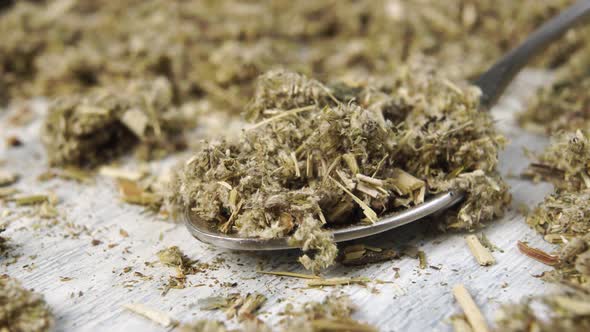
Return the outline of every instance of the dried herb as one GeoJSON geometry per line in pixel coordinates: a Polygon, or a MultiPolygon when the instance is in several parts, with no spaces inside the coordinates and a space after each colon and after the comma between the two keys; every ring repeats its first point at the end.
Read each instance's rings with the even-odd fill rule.
{"type": "Polygon", "coordinates": [[[282,313],[285,317],[280,324],[283,331],[288,332],[302,331],[305,332],[328,331],[340,331],[369,332],[377,331],[377,329],[371,325],[354,320],[351,316],[356,309],[348,296],[329,295],[321,302],[309,302],[304,304],[300,310],[295,310],[291,304],[288,304],[282,313]]]}
{"type": "MultiPolygon", "coordinates": [[[[9,249],[8,244],[7,245],[8,240],[6,237],[0,236],[0,257],[4,257],[8,249],[9,249]]],[[[1,225],[0,223],[0,235],[6,230],[5,225],[1,225]]]]}
{"type": "Polygon", "coordinates": [[[117,167],[111,166],[102,166],[99,170],[100,175],[117,179],[130,181],[134,181],[136,182],[144,178],[148,175],[148,172],[144,170],[134,170],[122,169],[117,167]]]}
{"type": "Polygon", "coordinates": [[[215,296],[199,300],[200,308],[206,310],[224,310],[227,318],[230,319],[237,316],[240,321],[247,319],[250,320],[255,318],[255,313],[266,301],[266,297],[263,295],[258,293],[250,294],[243,296],[237,293],[233,293],[226,297],[215,296]]]}
{"type": "Polygon", "coordinates": [[[14,195],[19,192],[16,188],[9,187],[7,188],[1,188],[0,186],[0,199],[10,198],[14,195]]]}
{"type": "Polygon", "coordinates": [[[318,279],[312,279],[307,282],[307,286],[312,287],[337,286],[357,284],[364,285],[375,280],[365,277],[338,277],[340,278],[318,279]]]}
{"type": "Polygon", "coordinates": [[[465,314],[467,320],[472,328],[474,332],[486,332],[490,331],[487,323],[484,316],[481,312],[473,299],[467,290],[463,285],[460,284],[453,287],[453,294],[455,298],[461,307],[465,314]]]}
{"type": "Polygon", "coordinates": [[[5,275],[0,277],[0,326],[7,329],[7,331],[22,331],[41,332],[50,331],[54,323],[53,316],[42,296],[32,292],[23,288],[19,281],[5,275]]]}
{"type": "Polygon", "coordinates": [[[583,190],[579,192],[572,192],[564,191],[547,196],[543,202],[531,212],[526,219],[527,223],[534,228],[548,239],[553,235],[559,236],[565,239],[569,239],[576,236],[582,236],[590,232],[590,225],[588,221],[590,217],[590,208],[587,203],[590,198],[590,190],[583,190]]]}
{"type": "Polygon", "coordinates": [[[173,104],[173,92],[170,84],[164,77],[150,81],[136,81],[131,83],[90,92],[86,95],[78,95],[61,98],[53,103],[43,126],[42,140],[46,148],[49,161],[52,165],[95,166],[134,147],[143,159],[147,159],[161,156],[168,151],[173,151],[183,144],[182,131],[193,126],[195,121],[185,114],[185,110],[173,104]]]}
{"type": "Polygon", "coordinates": [[[385,249],[373,247],[361,244],[347,246],[340,250],[340,263],[344,265],[352,266],[369,264],[391,260],[399,257],[399,253],[392,249],[385,249]]]}
{"type": "Polygon", "coordinates": [[[454,332],[471,332],[473,331],[465,315],[454,315],[450,317],[450,318],[453,329],[454,332]]]}
{"type": "Polygon", "coordinates": [[[181,324],[175,331],[182,332],[229,332],[224,323],[220,321],[212,320],[199,320],[193,323],[185,324],[181,324]]]}
{"type": "Polygon", "coordinates": [[[502,253],[505,251],[503,250],[490,241],[484,233],[481,233],[478,237],[478,239],[484,247],[488,249],[492,252],[493,252],[497,251],[502,253]]]}
{"type": "Polygon", "coordinates": [[[14,198],[14,200],[18,206],[33,205],[45,203],[49,201],[50,199],[48,195],[42,194],[35,194],[33,195],[22,195],[14,198]]]}
{"type": "Polygon", "coordinates": [[[158,258],[161,263],[167,266],[177,268],[179,274],[185,275],[189,275],[197,273],[201,271],[202,266],[199,266],[198,262],[192,260],[184,254],[180,250],[177,246],[173,246],[168,248],[161,250],[157,253],[158,258]]]}
{"type": "Polygon", "coordinates": [[[121,199],[125,202],[131,204],[146,206],[154,211],[158,211],[161,206],[163,198],[161,194],[156,193],[151,190],[151,188],[142,186],[140,183],[123,179],[117,180],[117,182],[121,199]]]}
{"type": "Polygon", "coordinates": [[[164,266],[175,267],[177,271],[176,275],[169,276],[167,281],[165,282],[162,296],[166,295],[170,289],[183,289],[186,287],[187,275],[192,275],[203,271],[203,269],[207,267],[207,264],[200,263],[192,260],[187,256],[183,254],[177,246],[173,246],[159,251],[157,254],[159,260],[164,266]]]}
{"type": "Polygon", "coordinates": [[[518,241],[517,245],[520,252],[542,263],[547,265],[554,266],[559,263],[559,259],[557,256],[553,256],[539,249],[530,247],[525,242],[518,241]]]}
{"type": "Polygon", "coordinates": [[[242,323],[239,329],[228,329],[223,322],[214,320],[199,320],[195,322],[187,324],[182,324],[174,331],[183,332],[242,332],[271,332],[272,330],[263,322],[259,320],[248,320],[242,323]]]}
{"type": "Polygon", "coordinates": [[[498,150],[505,140],[494,132],[492,121],[486,113],[477,110],[479,91],[473,87],[452,83],[428,71],[405,68],[385,78],[375,78],[354,88],[335,88],[297,74],[277,69],[260,77],[255,96],[247,113],[256,124],[245,130],[238,144],[223,142],[206,146],[188,161],[180,175],[174,199],[178,204],[188,206],[196,216],[215,224],[221,232],[266,238],[289,236],[291,242],[301,247],[306,254],[299,259],[305,267],[316,271],[333,263],[337,251],[331,235],[325,230],[333,225],[354,222],[373,222],[381,215],[421,203],[430,194],[450,189],[464,190],[468,193],[466,202],[449,213],[441,227],[470,229],[501,214],[509,199],[507,187],[495,173],[498,150]],[[356,96],[340,95],[344,89],[349,94],[355,91],[356,96]]]}
{"type": "Polygon", "coordinates": [[[426,269],[428,265],[426,255],[424,251],[421,250],[417,252],[417,256],[419,260],[419,268],[422,269],[426,269]]]}
{"type": "MultiPolygon", "coordinates": [[[[295,310],[292,304],[287,304],[281,315],[286,316],[276,325],[277,329],[273,329],[251,315],[264,301],[264,297],[258,294],[243,297],[238,294],[234,294],[227,297],[213,297],[198,301],[209,310],[224,309],[235,314],[242,310],[245,320],[241,322],[240,328],[232,331],[249,332],[268,332],[276,330],[288,332],[317,332],[321,331],[348,332],[374,332],[378,330],[371,325],[354,320],[351,316],[355,310],[349,297],[342,295],[329,295],[321,302],[305,302],[299,310],[295,310]],[[250,310],[256,306],[254,310],[250,310]]],[[[171,318],[168,314],[137,304],[127,304],[124,308],[140,315],[162,326],[174,328],[174,331],[185,332],[226,332],[230,331],[223,322],[209,319],[199,320],[192,323],[181,323],[171,318]]]]}
{"type": "Polygon", "coordinates": [[[540,89],[536,97],[531,103],[527,110],[518,115],[518,121],[525,129],[548,134],[558,134],[563,131],[573,132],[579,129],[586,130],[590,129],[590,96],[586,93],[590,87],[590,48],[589,27],[579,32],[585,33],[585,39],[574,56],[569,59],[567,64],[557,71],[555,80],[551,84],[540,89]]]}
{"type": "Polygon", "coordinates": [[[18,174],[0,170],[0,187],[8,186],[13,184],[18,181],[19,177],[19,175],[18,174]]]}
{"type": "MultiPolygon", "coordinates": [[[[105,86],[131,78],[149,79],[164,75],[171,81],[176,95],[183,99],[203,96],[218,105],[240,108],[242,96],[247,96],[253,81],[258,74],[278,64],[318,74],[345,77],[351,73],[377,73],[401,62],[426,56],[436,58],[442,69],[453,75],[468,78],[479,72],[543,22],[574,0],[524,1],[499,0],[399,1],[319,1],[304,3],[282,0],[243,4],[234,0],[207,2],[197,1],[134,0],[123,3],[100,3],[84,1],[21,1],[0,13],[0,29],[3,42],[0,46],[0,83],[3,99],[20,96],[57,95],[83,91],[99,86],[105,86]],[[299,52],[301,39],[306,41],[306,52],[299,52]]],[[[575,29],[543,56],[543,63],[553,66],[560,64],[585,43],[583,29],[575,29]]]]}
{"type": "Polygon", "coordinates": [[[39,208],[39,215],[42,219],[43,218],[49,219],[57,217],[59,214],[59,212],[53,203],[49,201],[44,201],[46,202],[41,203],[41,205],[39,208]]]}
{"type": "MultiPolygon", "coordinates": [[[[172,318],[167,314],[158,310],[152,309],[141,304],[128,304],[123,306],[125,309],[142,316],[153,322],[177,332],[229,332],[224,323],[220,321],[212,320],[200,320],[190,323],[180,323],[179,321],[172,318]]],[[[271,332],[271,330],[259,320],[249,320],[242,323],[242,328],[239,330],[232,330],[230,331],[253,332],[271,332]]]]}
{"type": "Polygon", "coordinates": [[[578,129],[575,133],[557,135],[550,146],[539,157],[539,163],[531,165],[529,173],[552,182],[556,188],[556,192],[548,196],[527,216],[526,220],[528,224],[544,236],[546,241],[560,245],[559,255],[547,255],[534,250],[525,250],[533,257],[555,267],[555,270],[544,274],[545,279],[564,283],[585,289],[590,289],[590,227],[588,220],[590,213],[587,202],[590,198],[588,167],[590,163],[589,141],[586,133],[578,129]]]}
{"type": "Polygon", "coordinates": [[[552,182],[557,189],[564,190],[576,191],[590,187],[590,141],[587,133],[581,130],[578,130],[573,133],[561,133],[553,137],[551,143],[545,150],[545,151],[536,157],[537,160],[525,171],[525,175],[538,179],[542,179],[552,182]]]}
{"type": "Polygon", "coordinates": [[[473,235],[468,235],[465,239],[471,252],[481,266],[487,266],[492,265],[496,263],[495,259],[491,253],[487,248],[482,245],[477,236],[473,235]]]}

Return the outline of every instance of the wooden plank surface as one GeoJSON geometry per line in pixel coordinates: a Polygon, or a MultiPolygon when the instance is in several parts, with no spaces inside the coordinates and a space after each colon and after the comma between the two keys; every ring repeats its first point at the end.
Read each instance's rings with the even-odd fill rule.
{"type": "MultiPolygon", "coordinates": [[[[6,273],[21,280],[25,285],[45,295],[57,318],[56,331],[106,330],[111,331],[165,331],[161,327],[123,310],[122,305],[129,303],[140,303],[168,313],[179,320],[190,321],[200,318],[224,319],[221,313],[201,311],[196,304],[198,300],[208,296],[239,292],[261,292],[269,298],[260,317],[271,324],[281,319],[276,315],[287,302],[296,303],[321,299],[332,291],[349,294],[359,309],[355,317],[375,325],[384,331],[447,331],[452,329],[446,318],[460,310],[451,293],[452,285],[464,283],[490,322],[500,303],[517,300],[526,296],[550,291],[554,287],[532,276],[549,268],[520,254],[516,247],[516,240],[525,240],[538,247],[551,249],[540,236],[526,226],[516,207],[524,203],[532,207],[552,189],[548,184],[533,184],[511,176],[508,181],[512,187],[513,203],[506,216],[481,231],[504,252],[493,252],[498,264],[487,267],[478,266],[463,238],[465,234],[432,232],[424,223],[417,223],[371,238],[377,245],[390,246],[414,245],[426,252],[429,268],[419,269],[417,260],[406,257],[385,263],[353,268],[337,266],[324,272],[325,277],[348,276],[362,276],[394,282],[335,288],[307,289],[304,280],[257,274],[257,269],[305,272],[296,261],[297,251],[266,253],[239,253],[215,249],[192,238],[182,224],[175,224],[144,212],[142,208],[120,203],[113,180],[97,177],[95,184],[88,185],[57,179],[40,184],[35,178],[47,169],[43,148],[39,142],[39,120],[23,128],[8,127],[0,120],[0,132],[4,137],[14,133],[24,141],[24,147],[0,150],[0,160],[4,161],[2,168],[18,172],[23,177],[17,186],[24,193],[54,192],[60,199],[59,209],[61,216],[55,225],[34,216],[19,216],[27,211],[0,205],[0,211],[13,210],[13,214],[3,218],[10,223],[6,233],[15,247],[12,254],[21,255],[17,261],[5,260],[0,266],[0,274],[6,273]],[[189,288],[173,289],[165,296],[161,295],[163,283],[175,270],[155,264],[152,268],[145,262],[156,262],[156,251],[177,244],[189,257],[213,264],[217,269],[189,276],[189,288]],[[133,275],[135,270],[154,279],[145,281],[133,275]],[[120,236],[120,228],[130,233],[128,238],[120,236]],[[236,283],[236,287],[228,287],[220,282],[236,283]],[[93,246],[92,239],[100,240],[101,244],[93,246]],[[71,281],[60,281],[60,277],[69,277],[71,281]],[[125,273],[125,267],[131,267],[131,272],[125,273]],[[400,276],[394,278],[397,268],[400,276]],[[108,244],[118,244],[111,249],[108,244]]],[[[528,163],[522,149],[538,150],[547,143],[547,139],[526,133],[514,125],[513,114],[522,108],[526,97],[531,95],[535,87],[547,81],[548,74],[529,71],[522,74],[510,89],[510,93],[493,111],[497,124],[512,141],[501,155],[501,173],[517,175],[528,163]]],[[[163,169],[186,156],[177,157],[151,164],[154,170],[163,169]]],[[[37,102],[33,108],[41,116],[45,112],[43,102],[37,102]]]]}

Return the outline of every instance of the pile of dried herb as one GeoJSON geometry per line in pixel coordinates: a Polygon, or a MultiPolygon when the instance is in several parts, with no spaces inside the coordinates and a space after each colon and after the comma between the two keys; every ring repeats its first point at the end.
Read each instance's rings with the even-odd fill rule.
{"type": "Polygon", "coordinates": [[[578,130],[572,133],[560,133],[552,137],[552,142],[542,153],[535,157],[535,160],[523,174],[527,176],[537,180],[544,180],[552,182],[557,190],[562,190],[577,191],[590,188],[590,138],[586,131],[578,130]]]}
{"type": "Polygon", "coordinates": [[[497,152],[504,142],[503,137],[496,133],[489,115],[478,110],[479,89],[466,85],[455,84],[427,70],[403,68],[388,76],[368,78],[353,85],[342,83],[327,85],[292,72],[281,70],[270,71],[261,77],[247,116],[254,124],[244,131],[239,142],[232,144],[223,142],[206,146],[188,161],[180,175],[175,199],[177,203],[188,206],[196,216],[217,225],[220,232],[267,238],[289,236],[291,242],[301,247],[307,253],[299,259],[306,268],[318,270],[331,264],[336,256],[337,250],[327,229],[334,225],[353,222],[375,222],[381,215],[421,203],[431,194],[453,188],[467,191],[467,199],[461,206],[449,212],[441,226],[446,228],[471,229],[501,214],[509,199],[507,187],[496,173],[497,152]]]}
{"type": "Polygon", "coordinates": [[[20,282],[5,275],[0,277],[0,329],[4,331],[21,331],[40,332],[49,331],[53,325],[53,316],[50,311],[42,296],[25,289],[21,286],[20,282]]]}
{"type": "Polygon", "coordinates": [[[539,162],[531,166],[529,173],[551,181],[556,187],[555,193],[546,197],[526,218],[527,223],[544,236],[546,241],[561,245],[559,256],[542,255],[546,264],[552,265],[557,269],[545,275],[549,279],[590,289],[590,210],[588,203],[590,196],[590,179],[588,173],[588,168],[590,164],[590,142],[586,134],[579,130],[572,134],[561,134],[555,138],[553,142],[539,157],[539,162]]]}
{"type": "MultiPolygon", "coordinates": [[[[553,318],[547,323],[541,323],[529,311],[527,304],[521,305],[520,324],[524,324],[527,320],[541,330],[570,329],[587,330],[590,325],[589,311],[582,313],[578,308],[572,307],[576,297],[590,289],[590,211],[587,206],[590,195],[590,142],[588,134],[590,127],[590,99],[587,92],[590,87],[590,48],[588,44],[588,27],[585,31],[585,40],[566,65],[557,70],[555,80],[548,86],[542,88],[527,110],[518,116],[519,124],[527,129],[553,135],[551,144],[535,160],[524,174],[536,180],[544,180],[552,182],[556,190],[553,194],[546,197],[526,218],[527,223],[545,237],[545,241],[560,245],[559,255],[552,255],[539,251],[529,254],[546,264],[551,265],[556,269],[543,274],[546,280],[563,283],[580,290],[573,297],[567,294],[559,296],[547,296],[543,301],[552,303],[551,308],[553,313],[558,318],[553,318]],[[553,302],[558,298],[572,305],[562,308],[553,302]]],[[[588,302],[587,297],[581,301],[588,302]]]]}
{"type": "Polygon", "coordinates": [[[78,95],[61,98],[52,103],[43,126],[42,140],[46,148],[49,161],[52,165],[94,166],[135,147],[140,157],[149,158],[160,156],[164,153],[176,150],[184,145],[183,131],[195,125],[187,107],[179,107],[173,104],[173,92],[170,84],[164,77],[151,81],[138,81],[120,86],[96,90],[86,95],[78,95]]]}
{"type": "MultiPolygon", "coordinates": [[[[248,3],[232,0],[210,2],[157,0],[116,2],[81,0],[21,1],[5,8],[0,14],[0,35],[4,42],[0,46],[0,98],[5,101],[40,96],[63,97],[56,109],[58,114],[77,107],[83,98],[93,99],[96,88],[117,91],[132,81],[151,82],[164,76],[168,81],[175,105],[197,101],[208,111],[240,111],[254,90],[255,77],[276,66],[282,66],[330,81],[351,79],[360,75],[375,75],[405,63],[427,58],[450,78],[472,78],[544,21],[572,2],[571,0],[528,1],[456,0],[442,2],[433,0],[319,1],[304,3],[285,0],[248,3]]],[[[93,121],[76,133],[63,133],[59,126],[50,131],[49,160],[55,164],[97,163],[101,159],[125,150],[136,135],[129,136],[119,125],[110,125],[115,117],[93,121]],[[99,158],[95,148],[109,146],[99,158]],[[87,133],[100,130],[101,135],[87,133]]],[[[577,28],[544,56],[544,64],[559,66],[571,54],[578,53],[585,44],[582,32],[577,28]]],[[[151,119],[155,135],[139,136],[145,156],[161,156],[161,145],[154,152],[153,145],[165,144],[164,150],[174,149],[176,144],[158,135],[158,120],[151,119]]],[[[120,98],[134,98],[138,92],[127,91],[120,98]]],[[[46,122],[55,122],[51,116],[46,122]]]]}
{"type": "Polygon", "coordinates": [[[173,246],[159,251],[158,250],[157,255],[159,260],[163,265],[176,268],[177,274],[169,277],[166,283],[162,294],[165,295],[171,289],[182,289],[186,287],[187,275],[192,275],[203,271],[203,269],[207,264],[200,264],[196,261],[192,260],[187,256],[176,246],[173,246]]]}
{"type": "Polygon", "coordinates": [[[351,331],[368,332],[377,331],[377,328],[365,323],[354,320],[351,316],[356,309],[349,297],[345,295],[329,295],[321,302],[310,302],[303,304],[301,309],[295,310],[291,304],[287,304],[281,315],[285,315],[280,324],[283,327],[282,331],[289,332],[302,331],[306,332],[321,331],[351,331]]]}
{"type": "Polygon", "coordinates": [[[499,331],[513,332],[532,331],[546,332],[557,331],[586,331],[590,330],[590,296],[582,292],[566,293],[556,295],[546,295],[534,298],[530,298],[518,304],[511,304],[502,306],[496,321],[497,325],[499,331]],[[543,311],[535,310],[533,304],[539,304],[545,307],[543,311]]]}
{"type": "Polygon", "coordinates": [[[588,135],[588,119],[585,109],[589,107],[584,86],[589,82],[587,78],[588,56],[574,58],[553,86],[543,89],[533,107],[521,115],[520,122],[530,128],[541,129],[548,133],[553,133],[552,142],[525,171],[525,175],[537,180],[551,181],[555,188],[555,192],[544,199],[526,218],[526,222],[538,232],[543,235],[545,240],[560,247],[557,256],[519,243],[521,251],[531,257],[555,268],[543,274],[544,279],[568,286],[569,290],[560,294],[551,294],[527,300],[519,304],[503,305],[497,324],[502,331],[552,331],[559,330],[584,331],[590,329],[590,299],[588,295],[590,288],[590,210],[588,204],[590,197],[590,141],[588,135]],[[572,69],[581,63],[580,59],[586,60],[585,71],[578,72],[572,69]],[[543,312],[534,309],[537,301],[545,306],[543,312]]]}
{"type": "MultiPolygon", "coordinates": [[[[505,0],[419,0],[331,1],[295,2],[287,0],[248,2],[233,0],[208,1],[192,0],[135,0],[122,2],[83,0],[58,0],[54,1],[19,1],[0,12],[0,89],[3,99],[43,95],[58,96],[131,79],[149,80],[162,75],[169,79],[177,96],[183,99],[205,97],[218,105],[239,110],[244,96],[249,96],[255,76],[278,64],[311,74],[330,78],[345,77],[350,73],[366,72],[374,74],[411,59],[425,56],[435,58],[441,69],[456,77],[467,78],[481,71],[535,28],[574,0],[519,1],[505,0]]],[[[544,56],[543,63],[553,66],[560,65],[569,54],[577,52],[584,42],[580,30],[573,30],[544,56]]]]}
{"type": "Polygon", "coordinates": [[[0,187],[1,187],[9,186],[17,182],[19,178],[18,174],[0,169],[0,187]]]}
{"type": "MultiPolygon", "coordinates": [[[[586,46],[576,53],[565,66],[557,70],[555,81],[549,85],[541,88],[536,97],[526,110],[518,115],[518,121],[525,129],[548,134],[558,134],[562,131],[572,132],[578,129],[590,130],[590,96],[587,92],[590,88],[590,47],[587,36],[586,46]]],[[[584,30],[586,35],[590,35],[590,28],[584,30]]]]}

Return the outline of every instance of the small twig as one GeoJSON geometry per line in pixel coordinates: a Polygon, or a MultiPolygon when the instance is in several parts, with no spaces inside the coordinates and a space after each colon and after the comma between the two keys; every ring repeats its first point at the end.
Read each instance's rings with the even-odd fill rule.
{"type": "Polygon", "coordinates": [[[453,287],[453,294],[459,304],[464,312],[467,319],[471,326],[475,332],[489,332],[489,328],[483,315],[467,290],[462,284],[458,284],[453,287]]]}
{"type": "Polygon", "coordinates": [[[465,239],[467,243],[470,250],[476,259],[478,263],[482,266],[487,266],[492,265],[496,263],[495,259],[487,248],[482,245],[477,236],[473,235],[468,235],[465,239]]]}
{"type": "Polygon", "coordinates": [[[307,286],[309,287],[332,286],[344,285],[357,284],[366,284],[372,281],[374,281],[369,278],[365,277],[352,278],[348,278],[344,277],[344,278],[317,279],[308,281],[307,286]]]}
{"type": "Polygon", "coordinates": [[[248,130],[252,130],[258,128],[267,124],[292,115],[305,111],[307,111],[311,110],[317,106],[314,105],[310,105],[308,106],[302,107],[284,111],[273,117],[269,118],[266,119],[258,123],[247,129],[248,130]]]}
{"type": "Polygon", "coordinates": [[[554,266],[559,264],[559,259],[557,256],[551,255],[539,249],[533,248],[529,246],[524,242],[518,241],[517,246],[521,253],[525,254],[525,255],[534,259],[542,263],[550,266],[554,266]]]}
{"type": "Polygon", "coordinates": [[[364,214],[371,223],[375,223],[378,219],[376,212],[366,204],[366,203],[356,196],[349,190],[333,178],[329,177],[334,183],[354,200],[362,209],[364,214]]]}
{"type": "Polygon", "coordinates": [[[170,327],[174,326],[179,323],[173,319],[165,313],[158,310],[152,309],[144,305],[140,304],[133,304],[129,304],[123,305],[123,308],[130,311],[134,313],[142,316],[164,327],[170,327]]]}
{"type": "Polygon", "coordinates": [[[473,331],[470,325],[467,321],[465,316],[463,315],[459,315],[461,316],[455,316],[451,317],[451,321],[453,328],[454,332],[471,332],[473,331]]]}

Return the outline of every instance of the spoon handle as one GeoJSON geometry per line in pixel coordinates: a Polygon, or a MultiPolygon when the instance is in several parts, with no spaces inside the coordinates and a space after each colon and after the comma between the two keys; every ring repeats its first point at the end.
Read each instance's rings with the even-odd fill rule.
{"type": "Polygon", "coordinates": [[[511,82],[514,77],[533,57],[542,51],[552,42],[560,37],[567,31],[575,25],[584,21],[590,19],[590,0],[580,0],[545,23],[531,34],[526,40],[517,47],[513,49],[506,54],[488,70],[479,77],[474,83],[482,90],[481,105],[483,109],[489,109],[502,94],[507,85],[511,82]]]}

